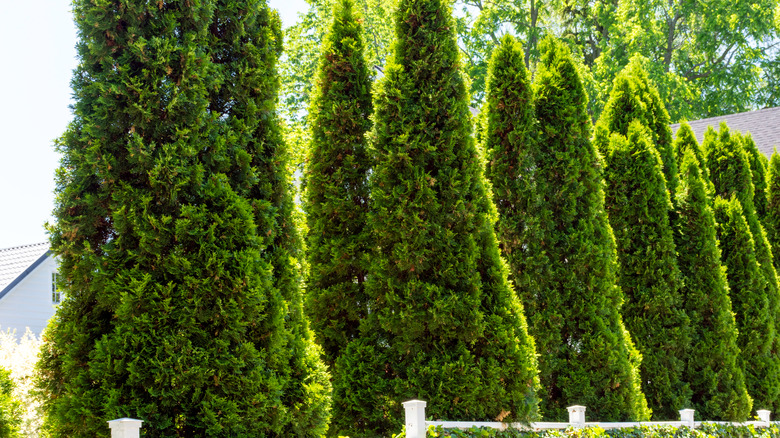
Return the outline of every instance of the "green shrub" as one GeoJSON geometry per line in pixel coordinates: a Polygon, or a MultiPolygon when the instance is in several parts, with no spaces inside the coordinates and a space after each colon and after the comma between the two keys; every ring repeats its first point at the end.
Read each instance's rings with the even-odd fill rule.
{"type": "Polygon", "coordinates": [[[622,310],[623,320],[642,356],[640,371],[642,388],[655,419],[664,420],[677,418],[680,410],[690,402],[690,387],[682,378],[686,355],[690,346],[690,322],[683,305],[681,292],[682,278],[677,265],[676,247],[669,219],[671,207],[659,154],[651,144],[645,127],[636,118],[627,128],[627,137],[615,132],[611,137],[609,151],[605,158],[606,166],[605,178],[606,184],[605,205],[615,237],[619,262],[618,283],[626,297],[622,310]]]}
{"type": "Polygon", "coordinates": [[[10,371],[0,367],[0,438],[15,438],[20,436],[20,429],[22,421],[22,407],[20,402],[14,397],[13,393],[15,385],[11,378],[10,371]]]}
{"type": "Polygon", "coordinates": [[[483,172],[484,162],[474,143],[467,94],[448,2],[437,0],[401,0],[396,18],[396,39],[392,56],[377,87],[374,102],[375,112],[370,151],[374,164],[370,182],[372,201],[370,218],[375,248],[366,290],[371,312],[361,322],[359,337],[350,342],[334,368],[335,431],[360,436],[384,435],[399,428],[403,420],[401,402],[414,398],[429,401],[431,417],[479,420],[501,418],[526,421],[536,418],[538,378],[533,340],[528,334],[522,307],[508,281],[505,262],[501,259],[493,227],[497,216],[483,172]]]}
{"type": "Polygon", "coordinates": [[[771,246],[774,262],[776,269],[780,266],[780,154],[775,150],[770,158],[767,174],[767,210],[764,219],[764,224],[767,236],[767,239],[771,246]]]}
{"type": "Polygon", "coordinates": [[[746,390],[744,374],[739,358],[738,335],[725,269],[721,261],[721,253],[717,239],[715,221],[699,166],[693,150],[686,148],[680,162],[680,183],[677,195],[675,223],[675,240],[678,252],[678,265],[683,276],[685,285],[683,289],[685,309],[690,320],[692,345],[685,359],[686,364],[683,379],[690,387],[692,392],[690,408],[695,409],[698,417],[710,420],[744,421],[751,412],[752,400],[746,390]]]}
{"type": "Polygon", "coordinates": [[[570,51],[563,43],[547,37],[540,43],[541,57],[533,86],[536,114],[541,132],[538,151],[534,159],[536,166],[535,177],[539,207],[534,213],[534,229],[530,231],[524,263],[527,275],[517,276],[518,290],[526,307],[532,334],[537,342],[542,383],[542,411],[544,419],[552,421],[567,418],[566,407],[577,404],[589,406],[591,417],[602,421],[650,418],[650,414],[639,381],[639,356],[619,315],[624,296],[617,284],[618,263],[614,239],[604,207],[604,187],[602,163],[591,141],[591,122],[586,110],[587,99],[570,51]]]}
{"type": "Polygon", "coordinates": [[[752,426],[738,426],[706,423],[692,430],[686,427],[677,428],[670,426],[644,426],[629,428],[604,430],[598,427],[591,427],[579,429],[554,430],[535,432],[512,429],[501,431],[497,429],[483,428],[472,428],[467,430],[447,429],[430,426],[426,436],[440,438],[554,438],[558,437],[575,438],[732,438],[773,438],[780,437],[780,427],[774,424],[766,428],[759,428],[752,426]]]}

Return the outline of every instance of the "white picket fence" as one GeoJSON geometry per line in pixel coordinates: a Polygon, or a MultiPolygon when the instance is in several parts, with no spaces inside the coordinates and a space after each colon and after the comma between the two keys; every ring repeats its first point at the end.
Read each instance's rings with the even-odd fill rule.
{"type": "MultiPolygon", "coordinates": [[[[703,421],[694,421],[694,409],[680,409],[680,421],[644,422],[585,422],[585,416],[586,406],[572,406],[567,408],[569,413],[569,422],[536,422],[530,424],[530,429],[535,430],[578,428],[596,426],[606,429],[629,428],[643,426],[669,426],[694,428],[704,423],[743,425],[752,425],[756,427],[769,427],[771,412],[767,410],[757,410],[758,421],[749,421],[741,423],[703,421]]],[[[425,415],[426,401],[412,400],[402,403],[405,409],[406,438],[425,438],[428,426],[440,426],[451,429],[469,429],[473,427],[483,427],[504,430],[510,428],[528,429],[529,427],[521,423],[482,422],[440,421],[425,421],[425,415]]],[[[140,431],[143,421],[129,418],[108,421],[111,432],[111,438],[140,438],[140,431]]]]}
{"type": "MultiPolygon", "coordinates": [[[[606,429],[629,428],[643,426],[669,426],[694,428],[704,423],[743,425],[752,425],[756,427],[769,427],[771,412],[767,410],[757,410],[758,421],[749,421],[741,423],[705,421],[694,421],[694,409],[680,409],[680,421],[644,422],[585,422],[585,416],[586,406],[572,406],[567,408],[569,413],[569,422],[538,422],[530,424],[530,429],[535,430],[577,428],[597,426],[606,429]]],[[[479,422],[444,421],[425,421],[425,414],[426,401],[411,400],[403,403],[405,411],[406,438],[425,438],[428,426],[440,426],[451,429],[469,429],[473,427],[483,427],[504,430],[510,428],[529,429],[529,426],[521,423],[479,422]]]]}

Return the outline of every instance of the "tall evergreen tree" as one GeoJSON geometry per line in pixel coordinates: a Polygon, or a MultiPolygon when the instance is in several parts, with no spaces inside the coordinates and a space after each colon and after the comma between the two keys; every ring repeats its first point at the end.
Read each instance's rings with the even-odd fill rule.
{"type": "Polygon", "coordinates": [[[540,208],[535,214],[535,238],[526,242],[529,248],[526,263],[529,283],[517,286],[527,304],[534,307],[528,312],[532,332],[538,346],[542,384],[542,407],[545,418],[556,421],[567,417],[565,407],[576,404],[589,406],[589,417],[603,421],[649,418],[650,413],[639,383],[639,356],[619,315],[624,296],[616,284],[618,265],[614,238],[604,208],[604,185],[600,159],[590,140],[591,124],[586,111],[587,98],[571,54],[564,44],[550,37],[541,41],[542,58],[536,73],[534,85],[536,115],[541,129],[540,147],[535,159],[540,208]]]}
{"type": "Polygon", "coordinates": [[[310,113],[312,128],[312,140],[307,161],[305,207],[307,211],[310,277],[307,290],[308,298],[307,309],[319,342],[323,347],[327,364],[332,366],[340,353],[357,333],[359,323],[367,314],[368,303],[364,291],[370,241],[369,229],[366,225],[368,209],[368,177],[369,163],[366,151],[366,133],[370,127],[370,116],[372,109],[370,75],[363,57],[363,45],[361,25],[354,15],[352,0],[343,0],[336,8],[332,25],[324,44],[317,86],[310,113]]]}
{"type": "Polygon", "coordinates": [[[127,416],[144,419],[145,436],[257,436],[324,433],[329,410],[328,379],[301,311],[301,294],[294,257],[300,257],[300,239],[296,240],[284,149],[274,108],[278,84],[275,63],[281,49],[280,20],[262,0],[228,2],[194,1],[187,4],[135,2],[110,5],[77,0],[73,10],[82,36],[78,48],[81,61],[74,77],[75,118],[58,145],[64,156],[58,183],[57,223],[52,230],[53,251],[60,257],[65,298],[47,332],[40,368],[49,431],[54,436],[107,436],[106,420],[127,416]]]}
{"type": "Polygon", "coordinates": [[[780,268],[780,156],[775,149],[770,159],[767,174],[767,210],[764,220],[764,224],[766,228],[767,239],[771,246],[775,268],[780,268]]]}
{"type": "Polygon", "coordinates": [[[626,297],[622,312],[624,322],[642,356],[641,373],[642,388],[655,419],[672,419],[679,415],[678,411],[689,403],[690,387],[682,379],[685,357],[691,342],[689,320],[685,312],[680,291],[682,280],[677,264],[676,249],[669,219],[671,204],[665,183],[660,156],[649,140],[644,126],[636,119],[627,127],[627,137],[614,133],[610,140],[609,154],[605,157],[606,165],[605,179],[606,185],[605,205],[615,237],[619,262],[618,283],[626,297]]]}
{"type": "Polygon", "coordinates": [[[374,100],[375,112],[371,152],[375,163],[371,179],[372,211],[370,217],[376,248],[366,288],[371,312],[361,321],[360,336],[351,342],[336,362],[334,373],[334,398],[337,432],[373,436],[399,429],[402,417],[400,402],[414,397],[428,401],[428,414],[436,418],[483,420],[530,420],[537,416],[537,369],[533,339],[528,335],[523,310],[507,279],[507,268],[500,256],[493,226],[497,217],[483,172],[484,162],[473,141],[467,93],[448,3],[437,0],[401,0],[396,18],[396,43],[374,100]]]}
{"type": "Polygon", "coordinates": [[[678,183],[677,168],[669,115],[657,90],[650,80],[641,63],[641,57],[634,57],[615,79],[613,83],[613,88],[599,120],[610,132],[615,132],[627,137],[629,126],[633,120],[637,120],[647,128],[652,144],[657,150],[661,157],[663,165],[663,171],[667,188],[673,197],[678,183]]]}
{"type": "Polygon", "coordinates": [[[767,192],[767,173],[768,161],[766,157],[758,150],[757,146],[750,133],[746,133],[742,138],[742,143],[749,160],[754,190],[754,195],[753,202],[758,219],[763,225],[763,221],[766,215],[768,199],[767,192]]]}
{"type": "MultiPolygon", "coordinates": [[[[534,211],[537,207],[536,190],[534,183],[534,159],[537,149],[538,126],[535,120],[530,75],[525,65],[522,47],[510,34],[501,39],[501,44],[494,50],[489,66],[487,82],[486,103],[483,109],[483,146],[486,156],[486,177],[491,181],[493,198],[498,212],[496,230],[500,246],[510,268],[510,276],[519,287],[532,280],[518,278],[528,274],[524,265],[528,248],[527,243],[533,230],[534,211]]],[[[536,302],[528,301],[525,305],[526,313],[533,313],[536,302]]]]}
{"type": "MultiPolygon", "coordinates": [[[[705,180],[701,177],[700,167],[691,144],[683,149],[680,161],[680,182],[676,204],[677,208],[675,240],[678,252],[678,264],[684,279],[684,294],[685,310],[690,319],[692,345],[687,356],[683,380],[689,384],[692,392],[690,405],[700,418],[728,421],[745,421],[751,412],[752,400],[747,392],[738,343],[738,334],[725,269],[721,262],[721,253],[717,240],[715,220],[707,193],[705,180]]],[[[678,133],[678,140],[686,141],[687,135],[678,133]]]]}
{"type": "Polygon", "coordinates": [[[756,256],[756,250],[748,223],[743,214],[742,205],[735,195],[729,202],[719,197],[715,198],[713,208],[718,228],[718,239],[721,246],[723,262],[727,270],[729,288],[738,329],[738,345],[741,351],[739,362],[744,371],[748,392],[754,399],[753,406],[760,409],[773,405],[778,383],[777,376],[776,357],[772,351],[775,330],[771,302],[767,293],[766,282],[756,256]]]}
{"type": "MultiPolygon", "coordinates": [[[[705,184],[708,196],[708,198],[713,198],[714,194],[714,188],[709,176],[709,170],[706,165],[706,161],[703,146],[699,144],[691,127],[687,122],[682,122],[677,132],[673,145],[676,161],[681,164],[686,151],[691,151],[696,159],[699,166],[699,173],[705,184]]],[[[684,172],[680,169],[680,175],[684,172]]]]}

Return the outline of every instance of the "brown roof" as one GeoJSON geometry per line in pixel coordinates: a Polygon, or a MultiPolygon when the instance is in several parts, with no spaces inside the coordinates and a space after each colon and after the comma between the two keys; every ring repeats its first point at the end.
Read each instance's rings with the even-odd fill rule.
{"type": "MultiPolygon", "coordinates": [[[[698,141],[702,143],[704,133],[709,125],[717,131],[721,121],[725,121],[731,130],[739,131],[744,134],[750,132],[759,150],[769,159],[775,147],[780,148],[780,107],[776,107],[753,111],[715,117],[688,122],[693,130],[698,141]]],[[[672,124],[671,128],[675,134],[681,124],[672,124]]]]}

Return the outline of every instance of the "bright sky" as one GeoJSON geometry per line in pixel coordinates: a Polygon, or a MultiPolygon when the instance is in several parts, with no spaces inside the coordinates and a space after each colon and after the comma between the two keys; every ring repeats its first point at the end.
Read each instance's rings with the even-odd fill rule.
{"type": "MultiPolygon", "coordinates": [[[[71,101],[70,78],[76,63],[76,31],[70,11],[70,3],[63,0],[39,0],[35,1],[4,1],[0,15],[0,249],[27,244],[47,241],[44,223],[53,220],[51,213],[54,207],[54,174],[59,162],[59,154],[54,150],[53,140],[62,134],[72,117],[69,107],[71,101]]],[[[298,13],[308,9],[305,0],[269,0],[271,7],[279,9],[285,27],[295,22],[298,13]]]]}

